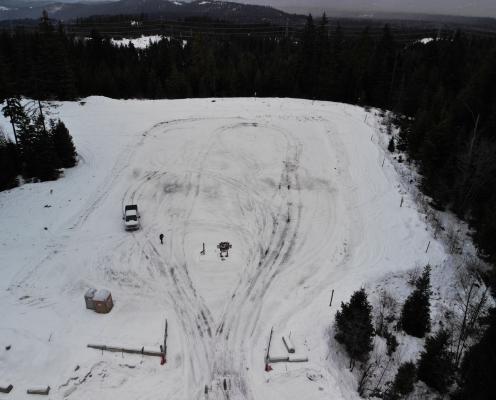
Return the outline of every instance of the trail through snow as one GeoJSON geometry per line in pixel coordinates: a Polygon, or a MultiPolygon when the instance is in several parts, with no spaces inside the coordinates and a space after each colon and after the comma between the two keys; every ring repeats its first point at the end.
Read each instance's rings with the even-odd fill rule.
{"type": "Polygon", "coordinates": [[[0,234],[0,346],[0,384],[14,384],[16,398],[23,398],[27,386],[50,385],[54,399],[118,398],[123,399],[356,399],[355,383],[340,353],[329,347],[329,328],[338,305],[364,284],[388,272],[406,270],[418,264],[441,262],[445,256],[441,245],[432,238],[410,200],[401,207],[400,180],[377,144],[377,119],[360,108],[341,104],[285,99],[210,99],[163,101],[122,101],[91,97],[84,103],[62,103],[51,112],[63,118],[73,135],[81,157],[80,164],[56,182],[29,184],[0,194],[0,219],[4,228],[0,234]],[[85,347],[88,342],[159,350],[165,317],[169,323],[168,362],[164,367],[154,358],[98,352],[85,347]],[[274,327],[273,355],[283,354],[281,335],[291,333],[298,355],[310,357],[307,364],[275,364],[272,373],[264,372],[264,359],[270,328],[274,327]],[[83,294],[89,286],[110,289],[116,305],[109,315],[98,315],[84,308],[83,294]],[[130,202],[140,205],[142,230],[125,233],[121,219],[122,207],[130,202]],[[228,259],[221,260],[216,245],[223,240],[232,244],[228,259]],[[330,290],[335,289],[333,307],[329,308],[330,290]],[[432,241],[428,254],[424,252],[427,241],[432,241]],[[160,232],[166,235],[163,246],[159,240],[160,232]],[[205,242],[206,255],[199,254],[205,242]]]}

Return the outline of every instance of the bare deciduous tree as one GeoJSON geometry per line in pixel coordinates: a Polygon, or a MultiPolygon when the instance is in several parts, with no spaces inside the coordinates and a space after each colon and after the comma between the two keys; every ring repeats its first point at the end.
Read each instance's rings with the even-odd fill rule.
{"type": "Polygon", "coordinates": [[[478,328],[479,318],[487,311],[488,295],[488,289],[482,281],[477,271],[479,266],[477,260],[468,260],[465,268],[460,269],[457,278],[457,286],[458,290],[455,297],[455,306],[459,313],[459,320],[457,324],[457,329],[454,346],[454,366],[458,367],[465,348],[467,340],[477,332],[478,328]]]}
{"type": "Polygon", "coordinates": [[[455,224],[450,224],[447,229],[447,234],[446,236],[448,248],[450,253],[455,254],[459,254],[461,251],[461,246],[460,233],[458,229],[456,228],[455,224]]]}
{"type": "Polygon", "coordinates": [[[409,285],[414,286],[415,286],[418,280],[422,273],[422,267],[421,267],[418,265],[416,265],[415,268],[407,272],[407,277],[408,277],[407,281],[409,285]]]}
{"type": "Polygon", "coordinates": [[[376,323],[376,333],[384,338],[386,336],[387,328],[387,324],[392,322],[395,320],[397,308],[398,303],[397,302],[390,292],[385,289],[382,289],[379,294],[379,300],[377,308],[376,323]]]}

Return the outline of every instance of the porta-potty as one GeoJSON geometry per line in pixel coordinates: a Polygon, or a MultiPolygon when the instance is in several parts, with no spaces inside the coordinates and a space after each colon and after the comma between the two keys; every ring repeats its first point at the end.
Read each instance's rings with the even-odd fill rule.
{"type": "Polygon", "coordinates": [[[94,310],[98,313],[106,313],[110,312],[113,307],[113,303],[112,298],[110,291],[103,289],[99,289],[94,293],[93,298],[94,310]]]}
{"type": "Polygon", "coordinates": [[[86,307],[88,309],[95,310],[94,301],[93,303],[94,294],[95,294],[97,290],[94,288],[89,288],[86,292],[84,296],[86,307]]]}

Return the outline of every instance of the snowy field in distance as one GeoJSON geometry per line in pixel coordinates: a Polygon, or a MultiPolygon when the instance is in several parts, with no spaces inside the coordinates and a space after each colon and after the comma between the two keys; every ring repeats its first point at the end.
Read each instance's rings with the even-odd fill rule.
{"type": "MultiPolygon", "coordinates": [[[[137,38],[129,38],[113,39],[115,38],[110,39],[111,43],[115,46],[128,46],[131,44],[138,49],[144,49],[155,43],[159,42],[162,40],[166,40],[170,41],[171,37],[167,36],[155,35],[147,36],[143,35],[137,38]]],[[[182,40],[181,42],[183,47],[187,45],[187,40],[182,40]]]]}
{"type": "Polygon", "coordinates": [[[128,46],[131,42],[134,47],[142,49],[147,47],[151,44],[158,42],[164,38],[160,35],[154,35],[148,36],[142,35],[141,37],[135,38],[130,39],[130,38],[115,39],[111,38],[111,43],[115,46],[128,46]]]}
{"type": "MultiPolygon", "coordinates": [[[[329,346],[329,329],[340,301],[347,301],[353,291],[393,271],[398,272],[420,265],[441,263],[445,256],[442,245],[433,239],[408,195],[401,209],[402,186],[396,173],[378,144],[378,121],[362,108],[335,103],[285,99],[194,99],[167,101],[113,100],[92,96],[82,105],[77,102],[61,103],[51,112],[64,120],[75,140],[82,161],[56,182],[29,184],[0,194],[0,346],[0,386],[14,384],[13,392],[0,398],[25,399],[27,387],[51,385],[51,399],[221,399],[358,399],[355,378],[346,370],[347,362],[329,346]],[[102,353],[85,347],[91,343],[158,350],[162,342],[165,316],[169,321],[168,362],[162,367],[156,357],[102,353]],[[271,373],[264,372],[264,359],[270,328],[275,328],[271,356],[285,355],[280,336],[291,333],[298,355],[310,358],[308,363],[274,364],[271,373]],[[116,303],[110,314],[101,315],[85,309],[83,295],[88,287],[108,288],[116,303]],[[141,211],[142,229],[133,233],[124,231],[120,214],[124,203],[137,202],[141,211]],[[233,244],[228,258],[221,262],[215,245],[226,240],[233,244]],[[332,309],[328,307],[332,288],[335,292],[332,309]],[[160,233],[165,233],[164,246],[157,240],[160,233]],[[224,379],[229,389],[228,396],[223,389],[224,379]],[[206,256],[199,255],[205,242],[206,256]]],[[[9,129],[8,121],[0,119],[5,130],[9,129]]]]}

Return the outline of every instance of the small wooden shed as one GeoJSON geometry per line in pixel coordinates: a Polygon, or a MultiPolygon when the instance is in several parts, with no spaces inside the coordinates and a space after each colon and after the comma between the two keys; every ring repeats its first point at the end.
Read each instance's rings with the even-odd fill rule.
{"type": "Polygon", "coordinates": [[[93,298],[94,310],[98,313],[106,313],[110,312],[113,307],[113,302],[112,297],[110,291],[103,289],[99,289],[94,293],[93,298]]]}

